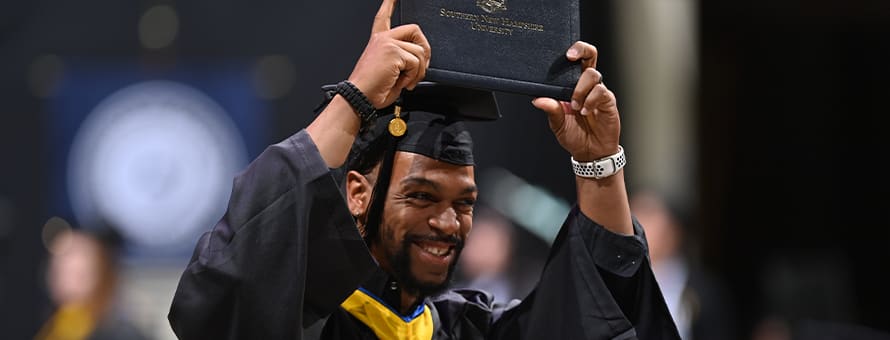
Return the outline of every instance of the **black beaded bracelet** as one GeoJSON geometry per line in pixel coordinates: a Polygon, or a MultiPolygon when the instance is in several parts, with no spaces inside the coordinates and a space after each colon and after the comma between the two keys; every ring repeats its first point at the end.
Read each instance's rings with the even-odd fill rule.
{"type": "Polygon", "coordinates": [[[376,115],[376,109],[365,95],[353,84],[347,80],[344,80],[337,84],[336,92],[349,102],[352,107],[357,111],[359,117],[362,121],[362,125],[369,123],[376,115]]]}

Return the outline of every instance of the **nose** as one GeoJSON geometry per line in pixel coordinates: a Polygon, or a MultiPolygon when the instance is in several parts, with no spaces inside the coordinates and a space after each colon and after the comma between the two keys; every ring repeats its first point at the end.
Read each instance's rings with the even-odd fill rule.
{"type": "Polygon", "coordinates": [[[447,207],[430,217],[428,222],[431,227],[442,234],[449,235],[458,235],[460,228],[460,223],[457,218],[458,215],[453,207],[447,207]]]}

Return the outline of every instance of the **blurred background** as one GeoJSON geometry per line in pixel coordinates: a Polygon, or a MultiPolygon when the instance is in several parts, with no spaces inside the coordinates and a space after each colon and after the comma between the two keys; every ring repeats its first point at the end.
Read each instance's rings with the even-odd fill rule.
{"type": "MultiPolygon", "coordinates": [[[[0,339],[28,339],[103,333],[113,339],[172,339],[165,316],[180,274],[200,233],[211,227],[224,211],[233,176],[269,144],[282,140],[310,122],[322,97],[320,86],[346,79],[364,46],[378,1],[189,1],[183,0],[4,1],[0,18],[0,339]]],[[[890,95],[890,2],[761,0],[725,2],[685,0],[582,1],[582,38],[600,48],[599,68],[618,97],[629,164],[626,171],[636,213],[650,235],[653,266],[674,316],[686,339],[842,339],[883,338],[890,330],[890,290],[883,273],[888,267],[890,190],[886,101],[890,95]]],[[[474,125],[481,197],[475,232],[479,244],[468,244],[456,284],[489,288],[500,301],[523,297],[533,285],[558,226],[574,198],[574,181],[566,153],[557,144],[528,97],[498,93],[503,119],[474,125]]]]}

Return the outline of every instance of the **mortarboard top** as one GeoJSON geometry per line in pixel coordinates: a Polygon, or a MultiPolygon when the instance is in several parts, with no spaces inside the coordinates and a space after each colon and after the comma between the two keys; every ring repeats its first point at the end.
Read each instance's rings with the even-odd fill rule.
{"type": "MultiPolygon", "coordinates": [[[[446,85],[428,81],[422,81],[417,84],[414,90],[403,90],[400,103],[403,112],[423,111],[453,117],[458,120],[471,121],[489,121],[496,120],[501,117],[498,106],[493,92],[479,89],[446,85]]],[[[337,84],[322,85],[322,90],[327,94],[332,95],[336,91],[337,84]]],[[[392,106],[378,110],[379,115],[386,113],[392,113],[392,106]]]]}
{"type": "Polygon", "coordinates": [[[456,120],[473,121],[489,121],[496,120],[501,117],[497,103],[493,92],[479,89],[453,86],[426,81],[418,83],[413,91],[403,91],[401,102],[403,112],[423,111],[451,117],[456,120]]]}

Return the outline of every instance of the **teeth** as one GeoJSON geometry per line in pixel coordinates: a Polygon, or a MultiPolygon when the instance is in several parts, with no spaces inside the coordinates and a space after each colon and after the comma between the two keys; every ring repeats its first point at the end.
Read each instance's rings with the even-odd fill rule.
{"type": "Polygon", "coordinates": [[[425,251],[438,256],[443,256],[445,255],[449,252],[450,248],[444,248],[426,247],[421,248],[425,251]]]}

